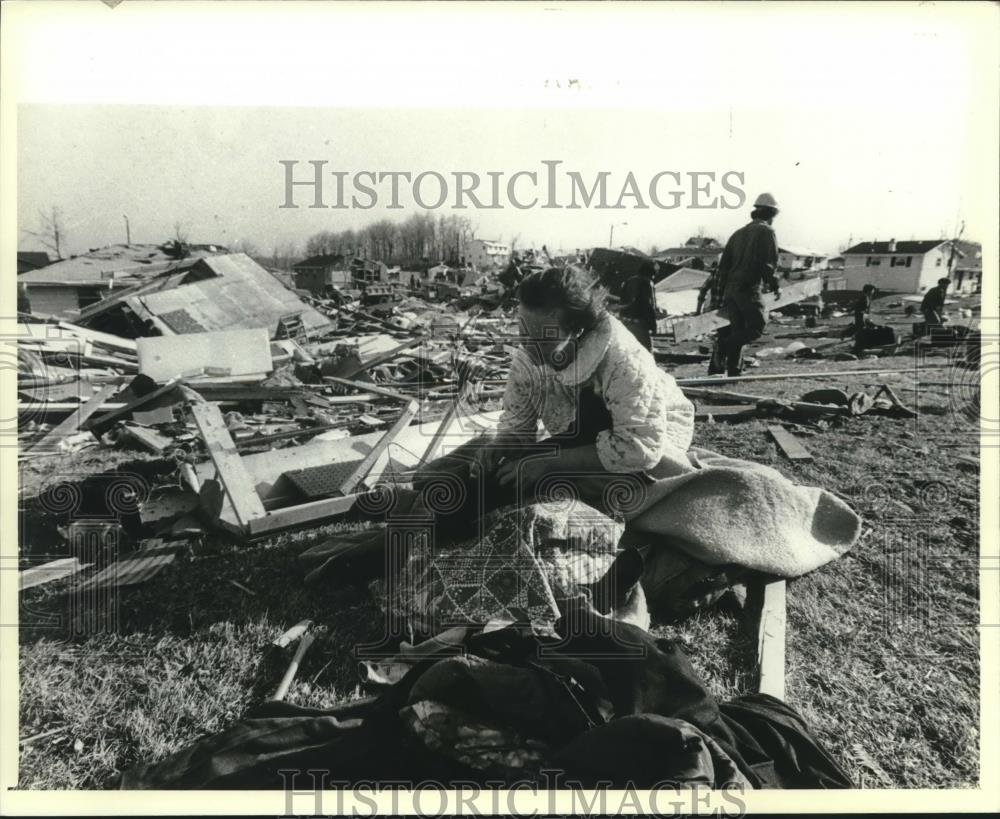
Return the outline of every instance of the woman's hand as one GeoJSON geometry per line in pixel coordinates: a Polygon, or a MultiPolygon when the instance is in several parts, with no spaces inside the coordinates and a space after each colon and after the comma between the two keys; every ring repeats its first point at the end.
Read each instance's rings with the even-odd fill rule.
{"type": "Polygon", "coordinates": [[[497,478],[500,486],[510,486],[517,480],[522,482],[527,487],[533,487],[548,472],[552,465],[552,458],[544,459],[536,456],[522,459],[510,459],[502,462],[497,470],[497,478]]]}

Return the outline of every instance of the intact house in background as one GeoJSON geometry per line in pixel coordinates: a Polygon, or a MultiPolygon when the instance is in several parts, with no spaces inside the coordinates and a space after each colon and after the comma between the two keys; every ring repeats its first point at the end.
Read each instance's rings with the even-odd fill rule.
{"type": "Polygon", "coordinates": [[[71,318],[81,310],[100,301],[115,290],[144,281],[177,265],[180,261],[201,258],[225,251],[224,247],[212,245],[182,245],[168,243],[163,245],[143,244],[113,245],[21,273],[17,277],[19,302],[25,305],[29,311],[38,315],[71,318]]]}
{"type": "Polygon", "coordinates": [[[979,243],[961,240],[955,240],[956,258],[953,263],[951,278],[953,282],[954,292],[963,293],[981,293],[982,281],[982,248],[979,243]]]}
{"type": "Polygon", "coordinates": [[[920,294],[934,286],[939,278],[948,277],[953,281],[953,293],[973,293],[981,286],[981,248],[977,243],[934,239],[925,240],[861,242],[844,251],[844,276],[849,290],[861,290],[865,284],[873,284],[881,291],[920,294]],[[957,275],[957,270],[962,270],[961,279],[957,275]]]}
{"type": "Polygon", "coordinates": [[[816,269],[822,266],[827,258],[827,254],[813,250],[779,245],[778,270],[786,274],[816,269]]]}
{"type": "Polygon", "coordinates": [[[318,255],[306,259],[293,265],[292,269],[295,279],[295,286],[299,289],[308,291],[316,297],[322,297],[327,291],[327,287],[335,287],[343,289],[350,289],[353,285],[353,280],[347,257],[343,255],[318,255]]]}
{"type": "Polygon", "coordinates": [[[510,246],[496,241],[481,239],[472,239],[467,244],[465,250],[465,263],[472,266],[478,270],[489,270],[502,267],[508,263],[511,253],[510,246]]]}

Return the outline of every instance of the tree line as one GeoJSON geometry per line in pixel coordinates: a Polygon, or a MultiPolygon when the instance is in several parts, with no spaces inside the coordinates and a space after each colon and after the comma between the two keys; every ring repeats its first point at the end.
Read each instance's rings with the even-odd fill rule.
{"type": "Polygon", "coordinates": [[[475,227],[468,217],[455,215],[435,217],[432,213],[415,213],[402,222],[382,219],[358,230],[349,229],[340,231],[326,230],[315,234],[306,241],[305,257],[321,255],[339,255],[379,260],[389,264],[412,264],[422,262],[444,262],[451,265],[460,265],[466,254],[466,247],[475,236],[475,227]]]}

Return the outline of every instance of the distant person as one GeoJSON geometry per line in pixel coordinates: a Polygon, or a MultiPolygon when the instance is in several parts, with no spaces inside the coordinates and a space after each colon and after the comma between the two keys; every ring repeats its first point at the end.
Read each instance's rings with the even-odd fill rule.
{"type": "Polygon", "coordinates": [[[932,327],[939,327],[944,324],[946,317],[944,310],[947,292],[951,281],[947,278],[942,278],[937,281],[937,286],[928,290],[921,303],[920,309],[923,314],[928,333],[932,327]]]}
{"type": "Polygon", "coordinates": [[[623,284],[621,318],[626,327],[647,350],[652,350],[652,336],[656,330],[656,317],[655,294],[653,283],[656,271],[654,264],[648,261],[642,263],[637,273],[623,284]]]}
{"type": "Polygon", "coordinates": [[[723,252],[718,270],[718,286],[721,291],[723,308],[730,324],[719,330],[709,368],[709,374],[721,373],[724,365],[727,376],[739,376],[743,370],[743,347],[760,337],[766,325],[768,311],[763,302],[763,285],[780,299],[780,285],[776,275],[778,259],[778,245],[772,223],[779,211],[775,198],[770,193],[762,193],[755,201],[750,223],[739,229],[730,237],[723,252]]]}
{"type": "Polygon", "coordinates": [[[523,270],[524,263],[519,255],[513,254],[507,266],[497,277],[503,288],[503,293],[501,298],[501,302],[505,307],[509,307],[516,302],[517,295],[519,286],[525,274],[523,270]]]}
{"type": "Polygon", "coordinates": [[[871,284],[865,284],[861,293],[853,308],[854,316],[854,323],[853,327],[855,334],[862,330],[867,326],[871,324],[870,315],[872,304],[876,291],[876,287],[871,284]]]}

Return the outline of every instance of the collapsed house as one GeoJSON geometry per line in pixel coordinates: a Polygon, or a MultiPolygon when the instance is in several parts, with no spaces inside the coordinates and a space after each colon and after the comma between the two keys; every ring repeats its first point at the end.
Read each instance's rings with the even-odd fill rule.
{"type": "Polygon", "coordinates": [[[81,310],[98,303],[117,290],[140,283],[171,269],[182,260],[189,261],[226,251],[223,247],[215,245],[180,245],[168,243],[161,245],[143,244],[113,245],[53,263],[28,268],[23,272],[19,268],[17,281],[20,301],[26,306],[24,312],[30,312],[37,316],[49,316],[70,320],[75,319],[81,310]]]}
{"type": "Polygon", "coordinates": [[[122,289],[81,310],[75,322],[82,326],[126,337],[185,334],[241,328],[267,327],[272,337],[290,337],[303,328],[306,332],[329,324],[329,319],[289,290],[273,275],[243,253],[210,256],[171,263],[156,275],[145,276],[143,281],[122,289]]]}

